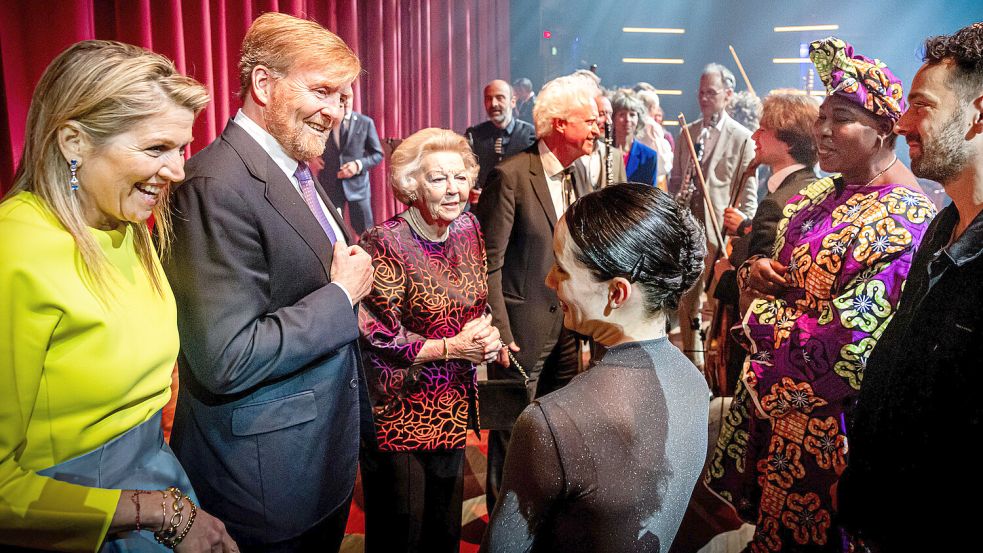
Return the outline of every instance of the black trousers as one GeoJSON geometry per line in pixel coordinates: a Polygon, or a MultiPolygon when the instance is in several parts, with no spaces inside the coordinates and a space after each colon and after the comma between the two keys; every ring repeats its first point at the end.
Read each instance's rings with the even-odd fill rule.
{"type": "Polygon", "coordinates": [[[365,521],[365,553],[407,552],[457,553],[459,549],[462,517],[464,449],[441,451],[395,452],[380,451],[373,446],[363,446],[361,453],[361,470],[364,495],[365,521]]]}
{"type": "MultiPolygon", "coordinates": [[[[548,342],[544,347],[535,367],[531,371],[527,369],[530,379],[530,393],[534,399],[564,387],[577,373],[580,354],[580,344],[575,334],[569,330],[561,327],[556,340],[548,342]]],[[[490,518],[501,486],[504,464],[511,432],[507,431],[494,431],[489,431],[487,456],[488,464],[486,479],[486,505],[490,518]]]]}
{"type": "Polygon", "coordinates": [[[316,525],[299,536],[280,542],[269,544],[257,544],[257,545],[238,543],[241,553],[334,553],[339,551],[343,539],[351,505],[352,496],[350,496],[334,511],[316,525]]]}

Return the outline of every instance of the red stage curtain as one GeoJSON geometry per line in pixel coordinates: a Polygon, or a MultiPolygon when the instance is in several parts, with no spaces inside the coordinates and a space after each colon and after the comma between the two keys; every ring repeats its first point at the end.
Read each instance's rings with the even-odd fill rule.
{"type": "MultiPolygon", "coordinates": [[[[50,0],[46,2],[0,2],[0,110],[0,192],[9,188],[23,144],[26,115],[32,91],[44,68],[59,52],[76,41],[93,38],[118,40],[146,47],[174,59],[179,69],[206,84],[214,100],[195,123],[193,152],[212,141],[239,107],[237,67],[240,43],[252,19],[269,10],[314,19],[343,38],[359,55],[365,71],[355,87],[355,109],[374,118],[381,138],[401,138],[430,125],[462,131],[469,125],[485,118],[480,97],[482,84],[494,78],[509,78],[508,0],[50,0]]],[[[395,214],[397,206],[385,180],[384,163],[371,172],[376,221],[381,221],[395,214]]]]}

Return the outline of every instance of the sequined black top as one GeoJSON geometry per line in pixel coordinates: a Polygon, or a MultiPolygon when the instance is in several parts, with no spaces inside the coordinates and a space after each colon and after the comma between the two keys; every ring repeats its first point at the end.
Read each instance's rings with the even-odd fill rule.
{"type": "Polygon", "coordinates": [[[493,513],[481,551],[492,552],[542,551],[587,552],[667,552],[676,533],[706,457],[709,391],[699,371],[665,338],[656,340],[624,344],[609,349],[588,371],[575,377],[567,387],[540,398],[525,410],[514,427],[506,461],[500,500],[493,513]]]}

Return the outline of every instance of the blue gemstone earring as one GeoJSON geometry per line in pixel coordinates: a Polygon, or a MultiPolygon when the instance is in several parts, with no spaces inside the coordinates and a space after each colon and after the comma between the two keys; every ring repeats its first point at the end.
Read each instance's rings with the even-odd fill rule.
{"type": "Polygon", "coordinates": [[[79,186],[79,181],[77,177],[78,161],[73,158],[70,162],[70,173],[71,171],[70,185],[71,191],[74,192],[78,190],[79,186]]]}

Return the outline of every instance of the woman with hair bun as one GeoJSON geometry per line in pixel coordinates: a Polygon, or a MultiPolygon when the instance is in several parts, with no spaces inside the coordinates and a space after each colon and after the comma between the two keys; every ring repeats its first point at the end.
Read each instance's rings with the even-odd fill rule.
{"type": "Polygon", "coordinates": [[[525,409],[514,427],[505,466],[502,490],[481,551],[666,551],[671,544],[705,460],[709,392],[700,371],[666,338],[666,317],[702,272],[705,250],[703,233],[688,210],[680,209],[667,193],[639,182],[612,186],[588,195],[574,203],[556,225],[553,244],[556,260],[546,284],[557,292],[564,314],[564,326],[592,338],[603,349],[586,372],[577,375],[566,387],[538,399],[525,409]]]}

